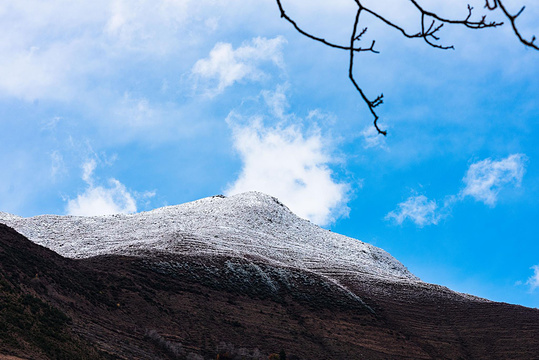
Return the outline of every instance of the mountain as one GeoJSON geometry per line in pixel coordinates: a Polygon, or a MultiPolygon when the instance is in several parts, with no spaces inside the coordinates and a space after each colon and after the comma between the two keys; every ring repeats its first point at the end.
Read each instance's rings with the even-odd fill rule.
{"type": "Polygon", "coordinates": [[[539,310],[485,300],[421,281],[385,251],[363,242],[330,232],[296,216],[275,198],[254,192],[228,197],[218,196],[138,214],[91,217],[54,216],[48,214],[27,219],[0,212],[0,245],[0,322],[7,325],[0,332],[0,354],[35,359],[60,358],[119,359],[215,359],[220,352],[220,358],[267,359],[269,354],[285,351],[291,359],[534,359],[539,355],[539,310]]]}
{"type": "Polygon", "coordinates": [[[387,252],[368,244],[322,229],[306,220],[299,218],[275,198],[256,192],[249,192],[230,197],[216,196],[176,206],[171,206],[137,214],[90,217],[55,216],[45,215],[27,219],[0,213],[0,220],[12,227],[33,241],[64,256],[72,258],[86,258],[98,255],[142,255],[150,253],[183,254],[212,256],[217,255],[231,255],[243,258],[256,257],[270,263],[309,270],[325,275],[367,275],[405,281],[419,280],[387,252]]]}

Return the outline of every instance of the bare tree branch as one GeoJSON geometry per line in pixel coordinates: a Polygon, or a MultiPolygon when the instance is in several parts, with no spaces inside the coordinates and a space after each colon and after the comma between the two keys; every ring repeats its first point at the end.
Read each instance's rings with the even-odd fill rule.
{"type": "Polygon", "coordinates": [[[510,14],[504,5],[501,0],[493,0],[493,4],[491,6],[489,0],[486,0],[485,8],[492,11],[499,7],[503,13],[509,20],[511,24],[513,30],[515,34],[518,38],[521,43],[536,50],[539,50],[539,45],[535,44],[536,36],[533,34],[531,40],[524,39],[516,25],[516,20],[522,13],[525,9],[525,6],[522,7],[519,12],[514,15],[510,14]]]}
{"type": "MultiPolygon", "coordinates": [[[[387,131],[380,130],[377,124],[378,116],[374,110],[374,108],[382,104],[383,102],[383,94],[379,95],[374,101],[370,101],[359,86],[355,79],[353,74],[354,58],[354,51],[350,50],[349,72],[349,77],[352,83],[361,96],[364,101],[368,106],[370,111],[374,117],[374,125],[377,130],[379,134],[387,135],[387,131]]],[[[359,7],[356,15],[350,42],[350,48],[353,49],[355,41],[359,41],[362,35],[364,35],[367,29],[366,28],[358,35],[356,35],[361,13],[363,11],[363,7],[358,3],[359,7]]],[[[375,43],[374,40],[371,45],[371,50],[375,43]]]]}
{"type": "Polygon", "coordinates": [[[299,27],[296,22],[289,17],[286,13],[283,8],[280,0],[276,0],[280,10],[281,14],[281,18],[283,18],[292,24],[297,31],[301,34],[311,39],[322,43],[330,47],[346,50],[361,51],[367,51],[369,50],[364,50],[360,48],[352,48],[345,46],[331,43],[322,38],[313,35],[306,32],[299,27]]]}
{"type": "MultiPolygon", "coordinates": [[[[487,22],[484,14],[479,21],[472,21],[473,7],[467,5],[468,15],[463,19],[453,19],[445,18],[420,6],[416,0],[409,0],[421,15],[421,31],[416,33],[409,32],[403,27],[389,20],[378,13],[364,6],[360,0],[353,0],[357,6],[357,11],[353,25],[351,38],[348,46],[331,43],[323,38],[313,35],[303,29],[291,18],[287,15],[280,0],[276,0],[281,13],[281,17],[290,22],[299,33],[311,39],[322,43],[327,46],[349,51],[349,78],[353,85],[367,105],[374,118],[374,125],[379,134],[387,135],[387,131],[379,129],[377,122],[379,117],[374,109],[383,103],[383,93],[371,101],[358,84],[354,76],[354,59],[355,53],[365,52],[380,53],[374,49],[375,41],[374,39],[369,47],[356,47],[356,42],[360,41],[362,37],[367,31],[366,27],[358,33],[361,13],[368,14],[388,26],[398,31],[406,38],[421,38],[431,47],[442,50],[455,49],[452,45],[442,45],[437,42],[441,39],[438,34],[445,24],[464,26],[471,29],[480,29],[500,27],[504,22],[487,22]]],[[[539,46],[535,43],[536,37],[532,36],[531,40],[524,39],[516,26],[516,20],[524,10],[524,6],[516,15],[511,15],[506,9],[501,0],[486,0],[485,8],[492,12],[499,7],[506,18],[508,18],[515,34],[521,43],[539,51],[539,46]]]]}

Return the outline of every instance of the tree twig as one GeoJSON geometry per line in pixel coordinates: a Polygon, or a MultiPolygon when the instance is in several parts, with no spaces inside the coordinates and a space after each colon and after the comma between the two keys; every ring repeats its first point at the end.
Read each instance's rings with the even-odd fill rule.
{"type": "Polygon", "coordinates": [[[484,0],[486,1],[485,8],[492,11],[499,7],[503,13],[509,20],[511,24],[513,30],[515,34],[521,43],[536,50],[539,50],[539,45],[535,44],[536,36],[533,34],[531,40],[526,40],[521,34],[516,25],[516,20],[522,13],[525,9],[524,5],[515,15],[511,15],[504,5],[501,0],[493,0],[493,4],[491,6],[489,0],[484,0]]]}
{"type": "MultiPolygon", "coordinates": [[[[291,18],[287,15],[280,0],[276,0],[282,17],[290,23],[301,34],[311,39],[330,47],[349,51],[349,78],[374,117],[374,125],[379,134],[387,135],[387,131],[380,129],[377,123],[379,117],[374,109],[383,103],[383,93],[372,101],[367,97],[363,90],[358,84],[354,76],[354,59],[355,53],[365,52],[380,53],[374,49],[375,41],[374,39],[369,47],[355,47],[367,31],[366,26],[358,33],[361,13],[366,13],[390,27],[400,32],[404,37],[412,39],[417,38],[423,39],[428,45],[434,48],[444,50],[454,49],[453,45],[441,45],[438,34],[445,24],[464,26],[471,29],[478,29],[495,28],[501,26],[504,22],[487,22],[485,14],[478,20],[472,20],[473,7],[467,5],[468,15],[463,19],[454,19],[446,18],[425,9],[415,0],[409,0],[421,15],[421,31],[416,33],[408,32],[404,27],[400,26],[374,11],[364,6],[360,0],[353,0],[357,6],[357,10],[349,45],[341,45],[330,42],[321,37],[316,36],[304,30],[291,18]]],[[[508,12],[501,0],[485,0],[485,8],[491,12],[499,8],[510,22],[514,32],[521,43],[528,47],[539,50],[535,35],[530,40],[526,40],[521,34],[516,24],[516,20],[526,8],[522,7],[519,12],[514,15],[508,12]]]]}

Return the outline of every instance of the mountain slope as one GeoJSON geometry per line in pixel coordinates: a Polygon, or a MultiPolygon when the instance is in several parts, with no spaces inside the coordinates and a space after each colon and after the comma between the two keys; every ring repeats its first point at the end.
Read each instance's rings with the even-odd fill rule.
{"type": "Polygon", "coordinates": [[[80,258],[110,254],[133,255],[162,251],[168,253],[217,255],[254,256],[283,265],[311,270],[325,274],[364,274],[398,280],[419,280],[399,262],[384,251],[369,244],[322,229],[306,220],[297,217],[275,198],[256,192],[249,192],[226,198],[221,195],[184,204],[132,215],[119,215],[91,217],[54,216],[46,215],[29,218],[22,218],[0,212],[0,221],[12,227],[33,241],[67,257],[80,258]]]}
{"type": "Polygon", "coordinates": [[[32,240],[73,259],[65,258],[30,241],[6,226],[0,225],[0,283],[3,292],[0,298],[0,317],[10,328],[0,339],[0,353],[29,358],[72,358],[70,344],[84,352],[86,358],[153,359],[215,359],[219,352],[247,359],[267,359],[269,354],[283,350],[299,359],[535,359],[539,351],[539,310],[491,302],[420,281],[401,264],[381,249],[322,229],[297,217],[275,199],[258,193],[247,193],[228,198],[216,197],[139,214],[96,217],[41,216],[26,219],[0,212],[0,223],[5,222],[32,240]],[[47,339],[54,353],[25,333],[28,322],[40,333],[45,313],[55,313],[58,323],[47,339]],[[14,321],[4,317],[6,307],[27,306],[18,310],[24,321],[14,321]],[[33,312],[25,296],[38,306],[33,312]]]}
{"type": "Polygon", "coordinates": [[[33,359],[63,358],[96,359],[104,359],[109,358],[101,353],[71,330],[72,318],[56,306],[56,298],[60,296],[56,289],[60,281],[62,288],[70,288],[76,292],[92,291],[90,287],[86,291],[78,278],[83,278],[72,262],[47,249],[32,243],[7,226],[0,223],[0,354],[20,354],[33,359]],[[67,272],[70,279],[66,279],[67,272]]]}
{"type": "Polygon", "coordinates": [[[527,359],[535,359],[539,345],[539,314],[537,310],[504,304],[455,298],[429,287],[420,288],[405,283],[383,280],[353,290],[365,300],[368,306],[319,275],[297,269],[283,268],[260,261],[233,257],[166,254],[149,257],[101,256],[77,260],[65,259],[33,243],[6,226],[0,224],[0,274],[14,291],[0,297],[0,308],[5,309],[10,305],[25,305],[24,296],[30,296],[39,307],[38,311],[23,309],[24,321],[1,318],[12,339],[0,338],[0,353],[35,359],[58,358],[119,359],[215,359],[219,351],[245,359],[266,359],[270,353],[284,350],[297,359],[527,359]],[[32,335],[39,334],[44,312],[53,313],[58,322],[44,343],[32,335]],[[24,323],[34,323],[34,334],[27,333],[24,323]]]}
{"type": "MultiPolygon", "coordinates": [[[[347,359],[367,354],[379,359],[379,352],[357,344],[355,324],[363,323],[362,339],[384,339],[379,330],[385,332],[384,326],[360,299],[322,277],[309,272],[274,266],[260,261],[218,256],[190,256],[171,254],[148,257],[102,256],[77,260],[66,259],[29,241],[13,230],[0,224],[0,232],[1,276],[18,289],[17,297],[10,303],[21,303],[20,299],[30,296],[65,320],[55,329],[47,346],[25,333],[25,326],[6,318],[10,335],[15,333],[14,339],[0,338],[0,353],[35,359],[58,358],[189,359],[214,359],[220,350],[240,354],[249,359],[266,359],[269,354],[284,349],[304,360],[317,357],[347,359]],[[63,333],[74,347],[85,350],[84,355],[74,355],[65,348],[63,333]],[[342,334],[332,336],[331,331],[344,326],[342,334]]],[[[33,312],[25,311],[25,323],[35,323],[38,319],[33,312]]],[[[5,309],[7,301],[0,303],[5,309]]]]}

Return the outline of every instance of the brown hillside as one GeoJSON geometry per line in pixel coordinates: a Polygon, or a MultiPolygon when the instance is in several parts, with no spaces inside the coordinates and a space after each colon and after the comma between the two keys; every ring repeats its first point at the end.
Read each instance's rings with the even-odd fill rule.
{"type": "Polygon", "coordinates": [[[129,359],[215,359],[219,352],[238,359],[267,359],[269,354],[284,350],[291,359],[539,359],[539,310],[463,297],[441,287],[410,285],[367,277],[341,278],[344,288],[319,275],[307,271],[270,265],[262,259],[241,259],[223,256],[216,257],[186,256],[152,253],[139,257],[106,256],[80,260],[69,260],[31,242],[10,228],[0,224],[0,322],[0,353],[21,358],[92,359],[110,358],[129,359]]]}

